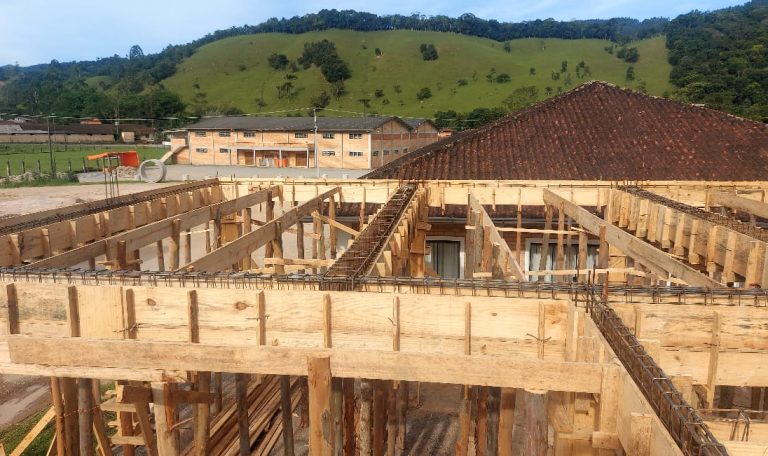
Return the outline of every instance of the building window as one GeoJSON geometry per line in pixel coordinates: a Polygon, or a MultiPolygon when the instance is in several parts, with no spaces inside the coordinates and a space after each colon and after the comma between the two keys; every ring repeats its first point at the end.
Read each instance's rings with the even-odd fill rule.
{"type": "Polygon", "coordinates": [[[335,156],[335,151],[331,150],[325,150],[321,152],[322,157],[323,156],[335,156]]]}
{"type": "Polygon", "coordinates": [[[375,157],[379,156],[379,152],[378,150],[374,150],[372,153],[372,156],[375,157]]]}
{"type": "Polygon", "coordinates": [[[350,157],[361,157],[363,156],[363,152],[361,151],[349,151],[349,153],[348,153],[350,157]]]}
{"type": "Polygon", "coordinates": [[[335,134],[331,132],[326,132],[322,133],[322,138],[325,139],[333,139],[335,138],[335,134]]]}
{"type": "Polygon", "coordinates": [[[349,139],[363,139],[363,134],[361,133],[350,133],[349,135],[349,139]]]}
{"type": "Polygon", "coordinates": [[[243,137],[247,138],[251,138],[255,137],[255,132],[249,131],[247,131],[243,133],[243,137]]]}
{"type": "Polygon", "coordinates": [[[384,155],[389,155],[390,153],[390,151],[388,150],[384,150],[384,155]]]}
{"type": "Polygon", "coordinates": [[[226,131],[220,131],[218,134],[219,137],[230,137],[231,133],[232,132],[226,131]]]}
{"type": "Polygon", "coordinates": [[[196,137],[206,137],[206,132],[202,131],[196,131],[195,134],[196,137]]]}
{"type": "Polygon", "coordinates": [[[403,148],[403,153],[405,153],[403,154],[408,153],[408,148],[403,148]]]}
{"type": "Polygon", "coordinates": [[[228,148],[220,148],[220,153],[230,153],[230,149],[228,148]]]}
{"type": "Polygon", "coordinates": [[[308,133],[306,132],[295,132],[294,135],[295,138],[300,139],[304,139],[308,138],[308,133]]]}
{"type": "Polygon", "coordinates": [[[200,147],[198,148],[196,148],[196,152],[199,153],[207,153],[209,149],[200,147]]]}

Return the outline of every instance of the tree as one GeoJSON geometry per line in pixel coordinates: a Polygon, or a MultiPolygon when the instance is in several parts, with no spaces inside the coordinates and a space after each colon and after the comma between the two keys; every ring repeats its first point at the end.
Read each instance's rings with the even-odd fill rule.
{"type": "Polygon", "coordinates": [[[129,59],[133,60],[139,58],[144,57],[144,53],[142,49],[139,45],[132,45],[129,51],[129,59]]]}
{"type": "Polygon", "coordinates": [[[382,89],[378,88],[380,89],[375,89],[375,90],[374,94],[376,98],[380,98],[384,96],[384,93],[383,89],[382,89]]]}
{"type": "Polygon", "coordinates": [[[536,86],[525,86],[516,89],[507,97],[501,102],[510,112],[514,112],[529,106],[533,104],[537,101],[539,96],[538,89],[536,86]]]}
{"type": "Polygon", "coordinates": [[[457,81],[457,85],[460,86],[464,86],[468,85],[468,83],[466,79],[460,79],[457,81]]]}
{"type": "Polygon", "coordinates": [[[420,46],[420,51],[424,61],[438,60],[438,53],[436,48],[434,44],[430,44],[422,43],[420,46]]]}
{"type": "Polygon", "coordinates": [[[331,98],[327,92],[323,91],[321,93],[314,97],[310,100],[310,104],[315,108],[321,109],[325,108],[330,104],[331,98]]]}
{"type": "Polygon", "coordinates": [[[627,69],[625,78],[627,82],[628,81],[632,81],[635,80],[635,71],[634,67],[630,65],[627,69]]]}
{"type": "Polygon", "coordinates": [[[568,67],[568,62],[569,61],[565,60],[561,62],[561,68],[560,72],[562,73],[564,73],[567,71],[568,67]]]}
{"type": "Polygon", "coordinates": [[[530,67],[529,70],[529,75],[532,76],[536,75],[536,68],[532,67],[530,67]]]}
{"type": "Polygon", "coordinates": [[[380,56],[382,55],[382,51],[379,47],[375,48],[375,54],[376,56],[380,56]]]}
{"type": "Polygon", "coordinates": [[[430,89],[427,87],[423,87],[417,92],[416,96],[418,100],[423,101],[423,100],[431,98],[432,94],[430,89]]]}
{"type": "Polygon", "coordinates": [[[494,81],[497,83],[507,83],[511,81],[511,78],[509,74],[505,73],[500,73],[495,77],[494,81]]]}
{"type": "Polygon", "coordinates": [[[400,85],[394,85],[393,88],[394,92],[398,94],[402,93],[402,89],[400,85]]]}
{"type": "Polygon", "coordinates": [[[511,46],[510,42],[506,41],[505,43],[504,41],[503,47],[504,51],[508,52],[506,53],[511,53],[511,46]]]}
{"type": "Polygon", "coordinates": [[[282,54],[272,53],[268,58],[268,63],[270,67],[276,70],[284,70],[289,64],[289,60],[286,55],[282,54]]]}

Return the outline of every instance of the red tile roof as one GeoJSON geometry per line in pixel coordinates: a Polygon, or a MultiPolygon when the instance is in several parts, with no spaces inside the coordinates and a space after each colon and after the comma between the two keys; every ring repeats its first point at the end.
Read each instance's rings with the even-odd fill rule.
{"type": "Polygon", "coordinates": [[[705,108],[638,93],[601,82],[590,82],[570,91],[475,130],[460,133],[412,152],[364,176],[368,178],[387,178],[408,180],[447,179],[491,180],[495,179],[532,180],[768,180],[768,125],[705,108]]]}

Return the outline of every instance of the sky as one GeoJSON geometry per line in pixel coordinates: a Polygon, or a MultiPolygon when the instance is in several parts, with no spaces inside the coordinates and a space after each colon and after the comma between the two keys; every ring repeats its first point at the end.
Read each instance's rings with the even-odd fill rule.
{"type": "Polygon", "coordinates": [[[244,24],[254,25],[273,17],[282,18],[316,12],[322,9],[352,9],[380,14],[413,14],[458,16],[464,13],[472,13],[481,18],[515,22],[551,18],[558,20],[627,17],[641,19],[660,16],[672,18],[695,9],[704,11],[743,4],[745,0],[601,0],[486,0],[482,1],[432,0],[379,0],[369,5],[357,0],[317,0],[313,2],[294,0],[267,1],[241,0],[151,0],[112,1],[78,0],[0,0],[0,65],[17,63],[23,66],[52,61],[92,60],[117,54],[125,57],[131,45],[138,44],[147,53],[157,53],[170,44],[184,44],[216,30],[244,24]]]}

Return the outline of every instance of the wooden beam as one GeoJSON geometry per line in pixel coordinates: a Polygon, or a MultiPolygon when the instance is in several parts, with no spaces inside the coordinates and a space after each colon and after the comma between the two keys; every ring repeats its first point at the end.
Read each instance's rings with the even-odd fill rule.
{"type": "Polygon", "coordinates": [[[28,267],[35,268],[65,267],[72,266],[102,255],[111,255],[112,258],[116,257],[118,242],[125,241],[127,250],[132,251],[166,238],[170,237],[174,234],[173,227],[174,220],[179,220],[179,230],[185,230],[206,223],[215,218],[217,214],[229,214],[262,203],[266,198],[270,188],[232,200],[226,201],[179,214],[118,234],[30,264],[28,267]]]}
{"type": "Polygon", "coordinates": [[[55,416],[55,412],[52,406],[35,425],[18,444],[10,454],[10,456],[21,456],[28,447],[29,447],[48,424],[55,416]]]}
{"type": "Polygon", "coordinates": [[[683,280],[690,285],[714,288],[722,288],[722,285],[672,257],[653,246],[590,213],[585,209],[567,200],[561,196],[549,190],[544,190],[544,199],[550,204],[557,205],[563,203],[564,211],[580,225],[594,234],[599,234],[601,227],[605,227],[605,234],[607,242],[611,245],[618,248],[636,261],[657,271],[670,274],[683,280]]]}
{"type": "Polygon", "coordinates": [[[353,236],[353,237],[357,237],[360,233],[360,232],[331,218],[321,215],[317,211],[313,211],[311,215],[312,217],[330,225],[331,227],[339,229],[353,236]]]}
{"type": "Polygon", "coordinates": [[[219,372],[307,376],[305,359],[315,357],[330,356],[332,370],[336,377],[480,385],[576,392],[600,392],[602,369],[600,364],[549,361],[516,357],[427,354],[365,350],[239,346],[122,340],[94,340],[75,338],[57,338],[14,335],[7,338],[12,363],[80,367],[81,376],[86,376],[93,367],[107,367],[140,369],[162,365],[167,369],[191,371],[209,370],[219,372]]]}
{"type": "Polygon", "coordinates": [[[279,217],[267,223],[254,231],[246,234],[183,267],[182,270],[200,272],[216,272],[224,270],[259,248],[274,240],[277,235],[277,229],[278,223],[284,229],[291,227],[302,218],[308,216],[322,201],[339,192],[339,188],[334,188],[300,205],[289,210],[279,217]]]}
{"type": "Polygon", "coordinates": [[[768,220],[768,203],[758,201],[751,199],[742,197],[736,194],[723,192],[724,191],[711,190],[708,195],[709,197],[709,206],[722,206],[743,211],[768,220]]]}

